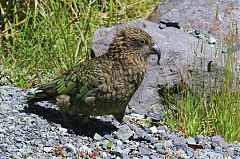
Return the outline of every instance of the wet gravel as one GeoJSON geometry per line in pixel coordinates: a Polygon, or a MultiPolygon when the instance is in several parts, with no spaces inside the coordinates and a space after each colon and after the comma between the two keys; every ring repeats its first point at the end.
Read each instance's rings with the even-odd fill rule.
{"type": "Polygon", "coordinates": [[[78,124],[79,117],[73,117],[74,127],[68,128],[64,126],[63,121],[57,107],[47,102],[29,106],[24,103],[28,93],[35,90],[22,90],[18,88],[5,86],[0,86],[0,159],[7,159],[11,158],[20,159],[24,158],[29,159],[42,159],[49,158],[53,159],[62,158],[74,159],[85,158],[136,158],[151,159],[170,158],[189,159],[193,158],[200,159],[240,159],[240,145],[227,143],[221,136],[206,137],[199,135],[193,138],[184,138],[177,132],[169,130],[167,126],[154,125],[149,119],[142,115],[133,113],[126,115],[127,120],[121,124],[116,121],[110,116],[91,118],[88,125],[82,126],[78,124]],[[144,128],[142,123],[147,123],[148,127],[144,128]]]}

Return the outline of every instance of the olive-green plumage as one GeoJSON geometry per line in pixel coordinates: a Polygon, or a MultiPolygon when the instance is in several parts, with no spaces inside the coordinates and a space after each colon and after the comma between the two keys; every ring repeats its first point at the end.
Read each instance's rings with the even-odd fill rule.
{"type": "Polygon", "coordinates": [[[150,54],[155,53],[160,57],[160,50],[149,35],[144,31],[136,27],[127,27],[120,30],[115,37],[108,50],[104,55],[85,61],[75,66],[67,72],[61,75],[49,83],[39,88],[43,92],[38,92],[28,99],[28,103],[32,103],[45,100],[55,100],[61,111],[73,115],[81,114],[94,116],[112,114],[119,121],[121,121],[124,115],[126,107],[131,98],[143,80],[147,59],[150,54]]]}

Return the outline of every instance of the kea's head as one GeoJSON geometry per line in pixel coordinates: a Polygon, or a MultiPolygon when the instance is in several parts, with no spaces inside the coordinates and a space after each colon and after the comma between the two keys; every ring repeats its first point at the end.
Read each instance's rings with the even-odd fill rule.
{"type": "Polygon", "coordinates": [[[143,30],[137,27],[126,27],[122,29],[117,33],[117,34],[109,48],[108,52],[116,54],[117,53],[134,53],[138,54],[147,58],[150,54],[157,54],[158,56],[158,64],[161,56],[160,47],[157,45],[149,34],[143,30]]]}

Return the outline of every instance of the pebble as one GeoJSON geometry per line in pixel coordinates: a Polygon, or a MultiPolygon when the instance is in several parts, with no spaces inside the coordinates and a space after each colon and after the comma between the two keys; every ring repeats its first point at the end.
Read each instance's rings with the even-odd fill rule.
{"type": "Polygon", "coordinates": [[[52,151],[53,149],[53,147],[45,147],[44,146],[43,151],[48,153],[52,151]]]}
{"type": "Polygon", "coordinates": [[[216,42],[217,42],[215,38],[211,37],[208,38],[208,43],[212,45],[216,44],[216,42]]]}
{"type": "Polygon", "coordinates": [[[118,129],[116,133],[117,138],[123,141],[125,141],[131,137],[132,137],[134,133],[129,127],[130,126],[125,125],[121,125],[118,129]]]}
{"type": "Polygon", "coordinates": [[[0,111],[3,112],[1,111],[6,111],[11,110],[11,106],[8,104],[4,103],[0,103],[0,111]]]}
{"type": "Polygon", "coordinates": [[[159,114],[155,112],[151,111],[148,111],[145,115],[150,118],[154,121],[159,121],[163,120],[163,117],[159,114]]]}
{"type": "Polygon", "coordinates": [[[70,143],[68,143],[64,146],[67,148],[75,154],[77,153],[76,147],[72,144],[70,143]]]}
{"type": "MultiPolygon", "coordinates": [[[[5,86],[0,88],[0,106],[4,105],[0,110],[0,159],[17,158],[15,159],[27,158],[25,159],[46,158],[56,159],[59,158],[79,158],[78,153],[81,148],[85,148],[86,153],[85,158],[89,158],[89,155],[95,155],[97,159],[112,158],[128,158],[163,159],[166,155],[172,158],[189,158],[204,159],[213,158],[240,159],[240,144],[228,144],[221,136],[205,137],[197,134],[195,138],[186,138],[182,137],[176,132],[170,131],[167,126],[160,126],[152,125],[147,128],[143,128],[134,123],[122,124],[113,121],[111,117],[99,117],[96,126],[93,130],[83,130],[79,132],[71,132],[66,128],[61,126],[61,116],[57,113],[58,108],[55,106],[46,102],[41,103],[41,106],[36,106],[40,111],[27,112],[25,107],[24,100],[27,96],[28,90],[22,91],[18,88],[5,86]],[[114,125],[112,129],[106,124],[100,124],[99,120],[110,122],[114,125]],[[194,150],[187,145],[196,145],[204,147],[201,149],[194,150]],[[105,145],[111,141],[111,152],[105,145]],[[64,157],[60,155],[61,153],[64,157]]],[[[129,117],[142,120],[148,117],[154,121],[158,121],[162,120],[162,116],[154,112],[148,112],[148,116],[134,113],[129,114],[129,117]]]]}
{"type": "Polygon", "coordinates": [[[196,145],[196,142],[194,138],[191,137],[186,139],[187,144],[196,145]]]}
{"type": "Polygon", "coordinates": [[[95,133],[94,138],[93,136],[94,140],[98,141],[102,140],[102,136],[97,133],[95,133]]]}
{"type": "Polygon", "coordinates": [[[131,149],[127,148],[126,148],[122,150],[123,154],[128,155],[131,151],[131,149]]]}
{"type": "Polygon", "coordinates": [[[68,130],[65,128],[60,127],[59,130],[60,131],[66,133],[68,130]]]}
{"type": "Polygon", "coordinates": [[[24,140],[24,138],[22,137],[15,137],[15,141],[19,142],[23,142],[24,140]]]}
{"type": "Polygon", "coordinates": [[[226,48],[222,48],[222,53],[227,53],[228,51],[228,49],[226,48]]]}
{"type": "Polygon", "coordinates": [[[177,137],[173,138],[173,140],[174,144],[178,145],[182,145],[186,143],[186,139],[182,137],[177,137]]]}
{"type": "Polygon", "coordinates": [[[130,116],[131,117],[135,118],[136,119],[140,120],[144,119],[144,115],[135,113],[131,113],[130,116]]]}
{"type": "Polygon", "coordinates": [[[123,144],[124,143],[120,140],[117,140],[115,141],[118,146],[122,146],[123,144]]]}
{"type": "Polygon", "coordinates": [[[201,33],[199,29],[196,29],[195,31],[194,29],[195,35],[200,35],[200,33],[201,33]]]}
{"type": "Polygon", "coordinates": [[[149,155],[150,153],[149,148],[147,146],[143,145],[142,145],[138,147],[138,151],[140,155],[149,155]]]}
{"type": "Polygon", "coordinates": [[[22,148],[18,150],[21,154],[21,156],[28,156],[32,154],[34,152],[30,149],[26,148],[22,148]]]}
{"type": "Polygon", "coordinates": [[[106,133],[103,137],[108,140],[110,141],[114,141],[114,137],[111,135],[107,134],[106,133]]]}
{"type": "Polygon", "coordinates": [[[228,147],[228,143],[226,143],[224,139],[220,136],[219,135],[217,136],[213,136],[212,139],[212,146],[216,147],[219,146],[222,148],[224,148],[228,147]]]}
{"type": "Polygon", "coordinates": [[[152,133],[157,133],[158,132],[158,128],[157,130],[156,126],[151,127],[149,128],[152,133]]]}
{"type": "Polygon", "coordinates": [[[210,152],[206,155],[208,155],[210,159],[214,159],[223,158],[223,155],[219,153],[214,152],[210,152]]]}
{"type": "Polygon", "coordinates": [[[160,23],[159,26],[160,29],[162,29],[166,28],[166,24],[160,23]]]}
{"type": "Polygon", "coordinates": [[[147,156],[143,156],[142,159],[151,159],[147,156]]]}

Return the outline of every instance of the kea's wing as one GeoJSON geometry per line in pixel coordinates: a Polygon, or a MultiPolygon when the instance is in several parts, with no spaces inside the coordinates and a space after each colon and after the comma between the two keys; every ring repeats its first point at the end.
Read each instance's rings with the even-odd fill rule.
{"type": "Polygon", "coordinates": [[[33,95],[28,99],[28,103],[30,103],[47,100],[55,100],[57,96],[62,95],[67,95],[71,98],[71,102],[76,102],[78,103],[85,99],[85,97],[86,97],[92,93],[97,86],[101,83],[102,79],[101,77],[102,73],[101,67],[98,67],[98,64],[93,60],[91,61],[86,61],[81,63],[73,68],[67,72],[61,75],[49,83],[45,85],[40,88],[41,91],[33,95]]]}

